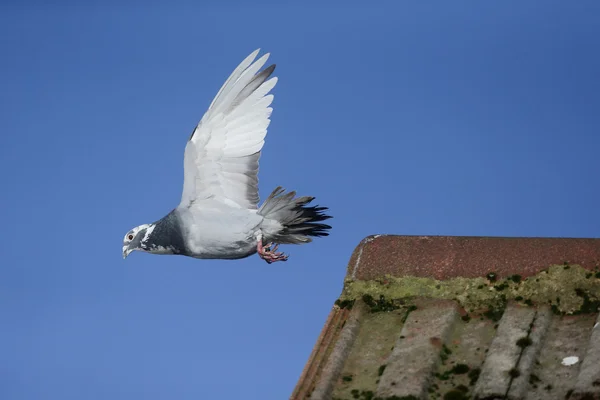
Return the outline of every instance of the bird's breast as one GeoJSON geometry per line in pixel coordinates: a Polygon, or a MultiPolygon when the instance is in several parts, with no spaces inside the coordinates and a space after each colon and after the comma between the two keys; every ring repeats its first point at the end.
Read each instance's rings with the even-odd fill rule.
{"type": "Polygon", "coordinates": [[[245,209],[235,209],[216,203],[211,206],[206,205],[202,208],[188,211],[182,218],[185,228],[186,248],[192,257],[201,258],[236,259],[246,257],[256,252],[256,243],[255,234],[260,228],[262,217],[245,209]]]}

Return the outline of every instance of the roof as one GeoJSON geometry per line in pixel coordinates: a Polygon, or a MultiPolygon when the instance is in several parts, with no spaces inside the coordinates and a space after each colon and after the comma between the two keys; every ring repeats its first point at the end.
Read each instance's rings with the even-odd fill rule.
{"type": "Polygon", "coordinates": [[[350,259],[342,293],[333,307],[292,395],[291,400],[350,399],[372,400],[379,399],[600,399],[600,328],[598,316],[600,301],[600,239],[401,236],[374,235],[366,238],[357,246],[350,259]]]}

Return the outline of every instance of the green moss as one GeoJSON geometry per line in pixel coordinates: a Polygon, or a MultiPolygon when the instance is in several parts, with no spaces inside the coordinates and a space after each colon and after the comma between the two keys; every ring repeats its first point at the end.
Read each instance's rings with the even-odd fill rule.
{"type": "Polygon", "coordinates": [[[405,314],[402,319],[402,323],[406,322],[406,321],[408,317],[411,312],[416,310],[417,308],[418,307],[414,305],[409,305],[405,314]]]}
{"type": "Polygon", "coordinates": [[[444,395],[443,399],[446,400],[468,400],[469,398],[467,394],[459,390],[451,390],[444,395]]]}
{"type": "Polygon", "coordinates": [[[468,365],[464,364],[457,364],[450,369],[442,373],[437,373],[435,376],[439,379],[443,381],[450,379],[451,375],[456,375],[465,374],[469,372],[470,368],[468,365]]]}
{"type": "Polygon", "coordinates": [[[469,390],[470,389],[466,386],[461,384],[456,387],[456,389],[465,393],[467,393],[469,390]]]}
{"type": "Polygon", "coordinates": [[[361,400],[373,400],[374,398],[374,392],[372,391],[362,391],[361,394],[361,400]]]}
{"type": "Polygon", "coordinates": [[[362,400],[376,400],[374,393],[375,392],[369,391],[368,391],[353,389],[351,392],[353,399],[362,400]]]}
{"type": "Polygon", "coordinates": [[[369,294],[366,294],[362,296],[362,298],[363,302],[368,306],[375,306],[375,302],[373,298],[374,297],[369,294]]]}
{"type": "Polygon", "coordinates": [[[465,374],[469,372],[470,368],[468,365],[464,364],[456,364],[450,371],[451,373],[458,374],[465,374]]]}
{"type": "Polygon", "coordinates": [[[380,367],[378,369],[378,376],[382,376],[383,372],[385,371],[386,365],[387,364],[382,364],[384,365],[380,365],[380,367]]]}
{"type": "Polygon", "coordinates": [[[446,364],[445,363],[449,357],[450,354],[452,354],[452,352],[444,343],[442,346],[442,350],[440,353],[440,358],[442,362],[442,364],[446,364]]]}
{"type": "Polygon", "coordinates": [[[392,396],[383,398],[379,397],[376,397],[372,400],[420,400],[416,397],[411,395],[409,396],[397,396],[396,395],[392,396]]]}
{"type": "Polygon", "coordinates": [[[561,315],[562,314],[560,310],[556,304],[552,304],[551,306],[551,310],[553,314],[557,315],[561,315]]]}
{"type": "Polygon", "coordinates": [[[590,295],[580,288],[576,288],[575,291],[576,295],[582,298],[583,302],[579,310],[575,311],[574,314],[591,313],[596,313],[600,306],[600,300],[596,298],[592,299],[591,300],[590,295]]]}
{"type": "Polygon", "coordinates": [[[442,381],[445,381],[450,379],[451,375],[449,372],[450,371],[444,371],[446,372],[439,374],[441,373],[437,373],[436,372],[435,377],[442,381]]]}
{"type": "Polygon", "coordinates": [[[530,346],[532,343],[532,339],[526,336],[517,340],[516,345],[522,348],[524,348],[530,346]]]}
{"type": "Polygon", "coordinates": [[[352,308],[354,304],[354,300],[347,300],[349,299],[341,300],[339,299],[335,301],[335,304],[342,309],[352,309],[352,308]]]}
{"type": "Polygon", "coordinates": [[[509,287],[509,283],[506,281],[503,282],[498,284],[494,286],[494,289],[498,291],[502,291],[509,287]]]}
{"type": "Polygon", "coordinates": [[[353,376],[350,374],[346,375],[345,374],[342,378],[343,381],[346,382],[351,382],[353,380],[353,376]]]}
{"type": "Polygon", "coordinates": [[[540,378],[536,375],[535,374],[531,374],[529,378],[529,384],[535,389],[537,389],[538,388],[538,384],[541,382],[540,378]]]}
{"type": "Polygon", "coordinates": [[[470,380],[469,384],[472,386],[476,383],[480,375],[481,371],[481,369],[479,368],[474,368],[469,371],[468,376],[470,380]]]}
{"type": "Polygon", "coordinates": [[[513,281],[515,283],[520,283],[522,279],[522,276],[517,274],[515,274],[510,276],[509,275],[508,279],[513,281]]]}
{"type": "Polygon", "coordinates": [[[340,301],[362,298],[373,312],[394,310],[403,306],[398,300],[416,297],[424,297],[455,300],[464,308],[469,310],[498,309],[498,304],[509,300],[522,299],[526,305],[541,304],[555,305],[558,313],[571,314],[578,312],[590,312],[596,304],[600,305],[600,281],[596,279],[587,279],[586,275],[591,272],[577,265],[571,265],[565,270],[564,266],[554,265],[532,277],[520,280],[514,276],[500,280],[494,273],[491,277],[495,282],[490,291],[490,276],[475,278],[464,278],[460,277],[441,281],[429,278],[387,276],[384,280],[358,281],[347,279],[340,301]],[[560,304],[555,300],[560,297],[560,304]]]}
{"type": "Polygon", "coordinates": [[[496,306],[488,308],[483,314],[485,317],[495,322],[498,322],[501,318],[503,314],[505,309],[506,303],[502,301],[500,301],[496,306]]]}
{"type": "Polygon", "coordinates": [[[362,297],[363,301],[370,309],[371,313],[392,311],[401,307],[397,304],[392,300],[387,300],[383,294],[380,294],[379,299],[375,300],[372,295],[368,294],[364,294],[362,297]]]}

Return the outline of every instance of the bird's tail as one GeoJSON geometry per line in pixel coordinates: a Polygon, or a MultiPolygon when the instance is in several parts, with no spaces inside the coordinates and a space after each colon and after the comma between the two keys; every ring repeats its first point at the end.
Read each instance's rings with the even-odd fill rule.
{"type": "Polygon", "coordinates": [[[281,187],[277,187],[262,204],[257,213],[265,218],[265,222],[263,230],[265,234],[266,240],[281,244],[298,244],[307,243],[312,241],[311,236],[315,237],[326,236],[330,235],[327,231],[332,227],[321,222],[332,217],[325,214],[327,207],[312,206],[312,207],[305,206],[315,198],[309,196],[294,198],[296,192],[283,193],[286,191],[281,187]]]}

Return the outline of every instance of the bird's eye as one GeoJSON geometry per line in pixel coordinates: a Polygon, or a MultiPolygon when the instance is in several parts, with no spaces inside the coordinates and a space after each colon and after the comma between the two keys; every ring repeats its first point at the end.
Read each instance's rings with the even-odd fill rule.
{"type": "Polygon", "coordinates": [[[131,234],[130,234],[127,236],[128,240],[133,240],[134,236],[131,234]]]}

